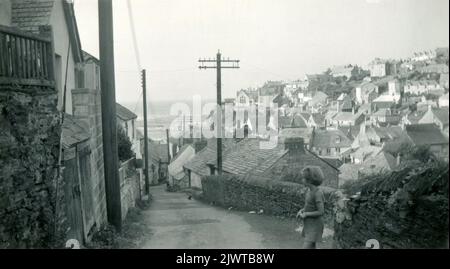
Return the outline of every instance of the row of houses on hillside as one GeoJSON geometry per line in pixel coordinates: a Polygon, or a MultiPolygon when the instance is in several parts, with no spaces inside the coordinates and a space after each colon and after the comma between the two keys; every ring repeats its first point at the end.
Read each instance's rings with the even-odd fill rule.
{"type": "MultiPolygon", "coordinates": [[[[222,161],[223,174],[242,175],[268,175],[275,180],[292,181],[295,177],[294,173],[298,173],[301,169],[307,165],[313,165],[320,166],[325,174],[327,179],[324,185],[337,188],[338,184],[338,168],[333,159],[328,161],[308,149],[310,146],[305,144],[304,139],[297,136],[289,137],[294,133],[284,133],[277,146],[269,149],[265,149],[260,146],[261,139],[248,138],[240,139],[224,139],[224,147],[222,161]]],[[[183,146],[178,155],[176,155],[174,161],[169,165],[170,181],[171,184],[185,187],[197,188],[201,188],[201,178],[205,176],[217,174],[217,162],[216,141],[213,139],[205,141],[198,141],[195,143],[187,146],[183,146]]]]}

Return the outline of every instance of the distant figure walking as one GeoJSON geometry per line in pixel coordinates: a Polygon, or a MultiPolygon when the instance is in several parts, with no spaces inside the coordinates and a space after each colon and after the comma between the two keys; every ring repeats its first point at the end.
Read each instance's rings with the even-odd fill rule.
{"type": "Polygon", "coordinates": [[[321,168],[314,166],[308,166],[302,170],[303,183],[309,188],[306,195],[304,208],[298,212],[297,217],[301,217],[303,220],[303,226],[302,235],[304,238],[304,243],[303,247],[306,249],[316,249],[316,243],[321,241],[324,228],[324,223],[323,219],[324,211],[324,196],[322,191],[318,187],[323,183],[324,177],[321,168]]]}

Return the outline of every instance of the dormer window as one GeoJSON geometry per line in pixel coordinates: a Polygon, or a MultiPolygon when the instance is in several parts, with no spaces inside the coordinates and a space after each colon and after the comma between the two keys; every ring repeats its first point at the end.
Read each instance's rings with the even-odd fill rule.
{"type": "Polygon", "coordinates": [[[335,141],[337,145],[338,144],[341,143],[341,138],[340,137],[336,137],[335,141]]]}

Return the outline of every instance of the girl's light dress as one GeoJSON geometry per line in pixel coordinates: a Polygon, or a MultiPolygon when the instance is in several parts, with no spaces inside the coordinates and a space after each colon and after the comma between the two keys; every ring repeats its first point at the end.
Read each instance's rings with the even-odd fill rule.
{"type": "MultiPolygon", "coordinates": [[[[305,239],[305,241],[310,242],[321,242],[324,228],[324,224],[323,217],[319,216],[320,217],[308,217],[303,220],[303,226],[302,235],[305,239]]],[[[322,203],[322,208],[324,204],[324,198],[323,193],[320,189],[316,188],[316,190],[312,191],[308,191],[305,198],[305,212],[311,212],[318,211],[318,207],[319,203],[322,203]]]]}

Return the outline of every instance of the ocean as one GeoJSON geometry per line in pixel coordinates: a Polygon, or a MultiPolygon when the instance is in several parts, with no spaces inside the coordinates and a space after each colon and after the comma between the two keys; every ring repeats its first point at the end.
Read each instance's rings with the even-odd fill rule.
{"type": "MultiPolygon", "coordinates": [[[[177,125],[182,126],[182,120],[175,115],[170,115],[170,111],[172,106],[177,103],[182,103],[188,105],[188,106],[192,112],[192,100],[175,100],[173,101],[158,101],[150,102],[147,107],[148,127],[148,135],[150,139],[164,143],[166,142],[166,129],[170,129],[172,123],[177,120],[177,125]]],[[[136,129],[143,134],[144,133],[143,110],[142,100],[138,103],[129,103],[123,102],[121,104],[129,109],[137,115],[138,115],[138,119],[136,121],[136,129]]],[[[207,103],[214,102],[214,100],[206,100],[202,101],[202,105],[207,103]]],[[[203,119],[207,117],[204,115],[203,119]]]]}

